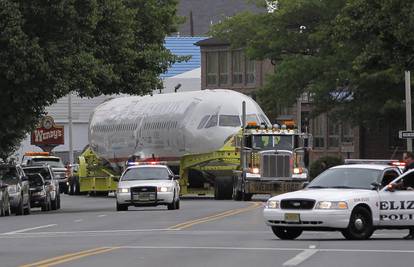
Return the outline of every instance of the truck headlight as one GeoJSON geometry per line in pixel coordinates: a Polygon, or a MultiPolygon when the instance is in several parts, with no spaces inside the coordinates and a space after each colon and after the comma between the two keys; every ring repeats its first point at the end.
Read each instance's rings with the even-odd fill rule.
{"type": "Polygon", "coordinates": [[[279,209],[280,207],[280,201],[276,200],[269,200],[268,202],[267,200],[266,207],[266,208],[271,209],[279,209]]]}
{"type": "Polygon", "coordinates": [[[158,187],[157,190],[159,192],[172,192],[173,187],[168,186],[164,186],[162,187],[158,187]]]}
{"type": "Polygon", "coordinates": [[[344,210],[348,209],[348,206],[346,202],[342,201],[319,201],[316,206],[315,209],[329,209],[344,210]]]}
{"type": "Polygon", "coordinates": [[[130,191],[130,189],[128,188],[118,188],[118,193],[129,193],[130,191]]]}

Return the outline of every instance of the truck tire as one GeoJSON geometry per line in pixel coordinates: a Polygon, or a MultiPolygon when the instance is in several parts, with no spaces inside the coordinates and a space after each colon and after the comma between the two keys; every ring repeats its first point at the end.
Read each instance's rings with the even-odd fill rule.
{"type": "Polygon", "coordinates": [[[303,231],[302,229],[298,228],[280,227],[276,226],[272,226],[271,228],[273,232],[279,239],[284,240],[291,240],[295,239],[300,236],[303,231]]]}
{"type": "Polygon", "coordinates": [[[356,206],[352,212],[348,227],[341,231],[342,235],[347,239],[352,240],[365,240],[370,238],[374,231],[372,220],[371,212],[367,208],[360,206],[356,206]]]}
{"type": "Polygon", "coordinates": [[[116,210],[119,211],[127,211],[128,209],[128,205],[122,204],[118,204],[117,202],[116,206],[116,210]]]}
{"type": "Polygon", "coordinates": [[[51,201],[51,210],[57,210],[58,201],[60,197],[60,196],[58,193],[55,198],[55,200],[51,201]]]}

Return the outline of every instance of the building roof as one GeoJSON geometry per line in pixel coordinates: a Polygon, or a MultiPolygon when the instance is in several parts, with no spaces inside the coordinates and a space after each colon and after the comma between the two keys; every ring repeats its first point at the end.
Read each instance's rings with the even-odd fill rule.
{"type": "Polygon", "coordinates": [[[191,56],[190,60],[183,62],[173,64],[168,70],[167,72],[161,75],[161,78],[165,78],[175,76],[182,73],[201,67],[201,59],[200,48],[194,44],[209,37],[166,37],[165,40],[165,47],[170,50],[174,54],[180,56],[191,56]]]}
{"type": "Polygon", "coordinates": [[[185,23],[179,26],[179,32],[181,36],[191,36],[191,28],[193,28],[193,35],[198,36],[207,35],[210,29],[211,25],[216,24],[228,17],[233,16],[238,13],[245,11],[250,11],[254,13],[262,12],[266,12],[266,9],[257,7],[252,1],[240,0],[210,0],[206,1],[194,0],[179,0],[178,2],[177,11],[178,15],[185,17],[185,23]],[[192,13],[192,21],[190,15],[192,13]],[[190,26],[192,22],[193,27],[190,26]]]}
{"type": "Polygon", "coordinates": [[[217,38],[212,37],[210,38],[204,39],[199,41],[195,43],[195,45],[200,46],[217,46],[230,45],[230,43],[226,41],[221,40],[217,38]]]}

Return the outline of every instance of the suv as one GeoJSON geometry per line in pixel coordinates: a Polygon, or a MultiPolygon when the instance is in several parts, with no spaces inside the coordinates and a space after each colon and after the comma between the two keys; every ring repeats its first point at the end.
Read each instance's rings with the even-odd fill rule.
{"type": "Polygon", "coordinates": [[[3,184],[8,184],[7,189],[9,197],[10,207],[13,213],[17,215],[23,215],[30,214],[30,203],[29,184],[24,172],[21,167],[21,166],[13,164],[0,164],[0,179],[3,184]]]}
{"type": "Polygon", "coordinates": [[[49,187],[51,199],[51,209],[54,210],[60,209],[60,199],[59,182],[55,177],[54,173],[49,165],[45,164],[41,165],[38,165],[24,166],[23,169],[26,174],[33,174],[37,173],[41,174],[45,181],[45,182],[49,187]]]}
{"type": "Polygon", "coordinates": [[[60,192],[64,193],[68,193],[68,178],[67,169],[60,158],[56,156],[52,156],[47,152],[26,152],[22,159],[22,165],[27,166],[43,164],[47,164],[51,166],[53,172],[56,180],[58,179],[60,192]]]}

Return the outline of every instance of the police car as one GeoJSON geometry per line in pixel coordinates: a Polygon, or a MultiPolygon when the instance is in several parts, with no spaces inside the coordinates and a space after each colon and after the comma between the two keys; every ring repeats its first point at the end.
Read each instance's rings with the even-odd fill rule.
{"type": "Polygon", "coordinates": [[[270,226],[274,234],[281,239],[294,239],[300,236],[303,231],[318,231],[322,230],[335,231],[340,231],[346,239],[362,240],[370,238],[376,229],[406,229],[414,224],[414,180],[414,169],[401,175],[401,170],[397,167],[388,165],[366,164],[354,164],[352,165],[342,165],[330,168],[315,178],[305,189],[280,195],[270,198],[267,202],[263,212],[265,223],[270,226]],[[397,184],[401,186],[391,186],[397,184]]]}
{"type": "Polygon", "coordinates": [[[165,165],[154,163],[148,163],[143,165],[134,165],[127,168],[121,176],[119,181],[116,196],[116,203],[117,211],[127,210],[129,206],[148,206],[167,205],[168,210],[180,209],[180,187],[178,181],[179,176],[173,174],[173,172],[165,165]]]}

